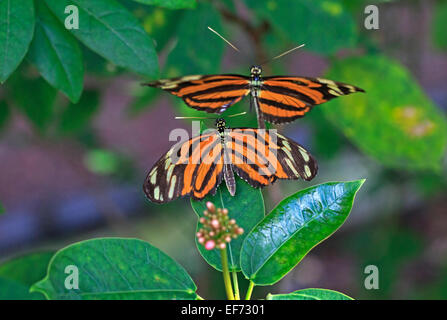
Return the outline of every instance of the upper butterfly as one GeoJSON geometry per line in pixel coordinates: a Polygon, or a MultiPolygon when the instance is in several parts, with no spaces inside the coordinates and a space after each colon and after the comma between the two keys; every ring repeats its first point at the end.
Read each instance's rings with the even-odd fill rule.
{"type": "Polygon", "coordinates": [[[153,167],[147,176],[142,189],[151,201],[159,203],[166,203],[179,197],[189,195],[196,200],[201,200],[208,194],[213,194],[224,179],[231,196],[236,193],[236,185],[233,170],[253,187],[263,187],[273,183],[278,179],[299,179],[312,180],[317,172],[317,164],[313,157],[299,144],[281,135],[275,130],[253,129],[249,128],[227,129],[224,119],[216,119],[217,130],[208,130],[202,134],[186,141],[180,142],[173,146],[153,167]]]}
{"type": "Polygon", "coordinates": [[[222,113],[229,107],[239,101],[245,96],[250,94],[252,98],[250,102],[254,104],[260,125],[263,120],[277,124],[290,122],[305,115],[314,106],[330,100],[336,97],[357,92],[364,92],[364,90],[351,85],[320,78],[285,76],[279,76],[261,77],[262,70],[260,66],[252,66],[250,70],[250,77],[232,74],[224,75],[193,75],[144,83],[144,85],[160,88],[182,98],[186,104],[193,108],[212,113],[222,113]]]}

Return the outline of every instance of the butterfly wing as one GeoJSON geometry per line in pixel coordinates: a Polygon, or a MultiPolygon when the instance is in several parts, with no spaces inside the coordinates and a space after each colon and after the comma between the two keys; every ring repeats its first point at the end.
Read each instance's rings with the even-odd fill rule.
{"type": "Polygon", "coordinates": [[[198,110],[205,111],[211,113],[222,113],[230,106],[241,100],[245,95],[249,94],[249,78],[244,76],[236,75],[193,75],[182,77],[162,80],[146,83],[143,85],[160,88],[169,92],[172,94],[182,98],[187,105],[198,110]]]}
{"type": "Polygon", "coordinates": [[[323,103],[339,96],[350,94],[356,92],[364,92],[364,90],[351,85],[320,78],[297,77],[287,76],[275,76],[263,78],[258,100],[260,111],[264,120],[273,123],[286,123],[302,117],[316,105],[323,103]]]}
{"type": "Polygon", "coordinates": [[[208,194],[214,194],[223,177],[223,150],[219,135],[215,132],[200,135],[185,142],[174,145],[152,168],[146,178],[143,187],[143,191],[151,201],[158,203],[165,203],[173,200],[179,197],[188,195],[197,200],[201,200],[208,194]]]}
{"type": "Polygon", "coordinates": [[[264,130],[245,128],[230,130],[228,136],[225,146],[230,151],[231,155],[232,166],[238,175],[249,183],[252,187],[264,187],[274,182],[278,179],[297,179],[301,178],[308,181],[314,178],[318,169],[317,163],[310,153],[297,143],[292,140],[285,137],[273,130],[264,130]]]}

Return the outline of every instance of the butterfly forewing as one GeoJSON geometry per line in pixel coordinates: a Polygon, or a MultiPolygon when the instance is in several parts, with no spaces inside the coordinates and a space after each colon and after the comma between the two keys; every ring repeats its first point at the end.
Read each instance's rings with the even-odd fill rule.
{"type": "Polygon", "coordinates": [[[233,166],[237,174],[251,185],[255,187],[261,187],[269,185],[278,179],[297,179],[302,178],[306,180],[312,180],[317,172],[317,164],[313,157],[301,146],[295,142],[279,134],[274,130],[248,129],[234,129],[228,134],[232,139],[225,144],[233,153],[233,166]]]}
{"type": "Polygon", "coordinates": [[[276,76],[263,78],[258,100],[263,119],[269,122],[276,123],[284,123],[292,121],[303,116],[310,111],[312,107],[330,100],[336,97],[356,92],[364,92],[364,90],[351,85],[320,78],[297,77],[287,76],[276,76]]]}
{"type": "Polygon", "coordinates": [[[244,76],[236,75],[195,75],[183,77],[156,81],[144,84],[146,85],[163,89],[183,99],[186,104],[193,108],[212,113],[222,113],[230,106],[236,103],[249,93],[249,78],[244,76]]]}
{"type": "Polygon", "coordinates": [[[142,189],[151,201],[159,203],[165,203],[179,197],[189,195],[195,199],[202,199],[207,193],[214,193],[222,178],[223,165],[222,152],[222,146],[220,142],[220,137],[215,130],[215,133],[204,134],[193,138],[185,142],[176,144],[156,163],[147,176],[142,189]]]}

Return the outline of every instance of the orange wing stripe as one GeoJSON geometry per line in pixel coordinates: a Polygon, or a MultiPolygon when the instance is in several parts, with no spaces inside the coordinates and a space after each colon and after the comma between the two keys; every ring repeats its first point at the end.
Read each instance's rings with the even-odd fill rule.
{"type": "Polygon", "coordinates": [[[321,85],[317,83],[313,86],[306,87],[306,86],[296,84],[291,82],[281,81],[268,80],[263,82],[269,86],[282,87],[301,93],[310,97],[315,101],[315,104],[319,104],[327,100],[324,99],[323,93],[317,90],[311,89],[313,87],[318,88],[316,87],[321,87],[321,85]]]}

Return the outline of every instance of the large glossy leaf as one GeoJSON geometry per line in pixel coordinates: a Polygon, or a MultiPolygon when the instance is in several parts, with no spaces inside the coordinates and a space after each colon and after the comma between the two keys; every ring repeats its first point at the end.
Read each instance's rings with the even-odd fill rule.
{"type": "Polygon", "coordinates": [[[333,54],[339,49],[347,47],[352,47],[356,42],[357,38],[356,25],[353,19],[340,2],[336,0],[319,1],[309,0],[296,0],[292,1],[282,0],[245,0],[249,8],[255,11],[260,18],[271,22],[278,35],[283,35],[292,42],[298,44],[306,43],[306,49],[327,55],[333,54]]]}
{"type": "Polygon", "coordinates": [[[33,36],[34,28],[34,9],[32,0],[2,0],[0,3],[0,83],[3,83],[17,67],[25,56],[33,36]]]}
{"type": "Polygon", "coordinates": [[[447,26],[447,1],[437,1],[433,10],[434,14],[431,31],[432,31],[432,35],[433,41],[436,47],[443,50],[447,50],[447,32],[446,34],[447,26]]]}
{"type": "Polygon", "coordinates": [[[298,290],[288,294],[267,294],[267,300],[353,300],[352,298],[342,293],[333,290],[313,288],[298,290]]]}
{"type": "Polygon", "coordinates": [[[176,9],[191,8],[195,7],[196,4],[196,0],[133,0],[135,1],[143,4],[152,5],[163,7],[171,9],[176,9]]]}
{"type": "Polygon", "coordinates": [[[98,238],[73,244],[57,252],[51,260],[46,277],[31,287],[33,291],[41,292],[49,299],[196,299],[196,286],[185,270],[170,257],[148,243],[137,239],[113,238],[98,238]],[[79,271],[79,289],[67,289],[64,284],[67,276],[65,269],[68,265],[76,266],[79,271]]]}
{"type": "Polygon", "coordinates": [[[365,180],[359,180],[350,182],[331,182],[312,187],[298,192],[281,201],[250,233],[246,238],[243,244],[241,254],[241,267],[245,276],[258,285],[267,285],[275,283],[298,264],[305,255],[315,246],[327,238],[341,226],[346,219],[352,207],[355,195],[365,180]]]}
{"type": "Polygon", "coordinates": [[[211,26],[217,30],[221,31],[222,27],[220,14],[210,4],[201,2],[198,6],[196,10],[190,10],[186,11],[180,20],[176,34],[178,38],[176,46],[169,55],[166,63],[165,74],[166,77],[171,77],[192,74],[211,74],[219,71],[225,43],[219,38],[211,33],[206,27],[211,26]]]}
{"type": "Polygon", "coordinates": [[[77,42],[72,36],[49,10],[44,1],[36,1],[36,20],[35,35],[30,47],[28,58],[37,68],[41,74],[52,86],[57,88],[66,94],[72,102],[77,102],[81,94],[83,85],[83,71],[82,54],[77,42]]]}
{"type": "Polygon", "coordinates": [[[366,56],[347,59],[335,63],[327,74],[327,78],[354,84],[366,90],[366,94],[356,94],[331,101],[321,106],[326,116],[356,145],[363,151],[389,167],[409,169],[439,169],[447,141],[447,125],[445,116],[427,97],[405,68],[396,62],[380,56],[366,56]]]}
{"type": "Polygon", "coordinates": [[[74,5],[78,7],[79,11],[79,29],[70,29],[70,31],[88,47],[100,55],[117,65],[150,77],[156,77],[158,73],[158,60],[152,40],[140,25],[135,17],[126,9],[120,4],[114,0],[45,0],[51,10],[59,19],[63,24],[68,15],[65,12],[65,8],[69,5],[74,5]]]}
{"type": "Polygon", "coordinates": [[[16,299],[27,300],[44,299],[44,296],[40,293],[30,293],[29,290],[31,285],[45,276],[48,264],[53,254],[52,252],[38,252],[15,258],[0,264],[0,299],[16,299]]]}
{"type": "MultiPolygon", "coordinates": [[[[260,190],[253,188],[240,178],[236,177],[236,192],[235,196],[231,196],[224,182],[220,186],[214,196],[207,196],[203,201],[195,201],[191,200],[191,206],[199,217],[203,216],[203,212],[206,208],[206,202],[211,201],[217,208],[227,208],[229,212],[229,217],[235,219],[237,224],[246,231],[236,239],[232,240],[227,247],[227,251],[229,262],[229,267],[231,271],[240,271],[240,252],[243,241],[250,231],[264,216],[265,211],[263,197],[260,190]]],[[[196,238],[196,244],[200,253],[209,264],[219,271],[222,270],[220,252],[218,249],[206,250],[203,245],[198,243],[196,238]]],[[[200,221],[197,230],[201,227],[200,221]]]]}

